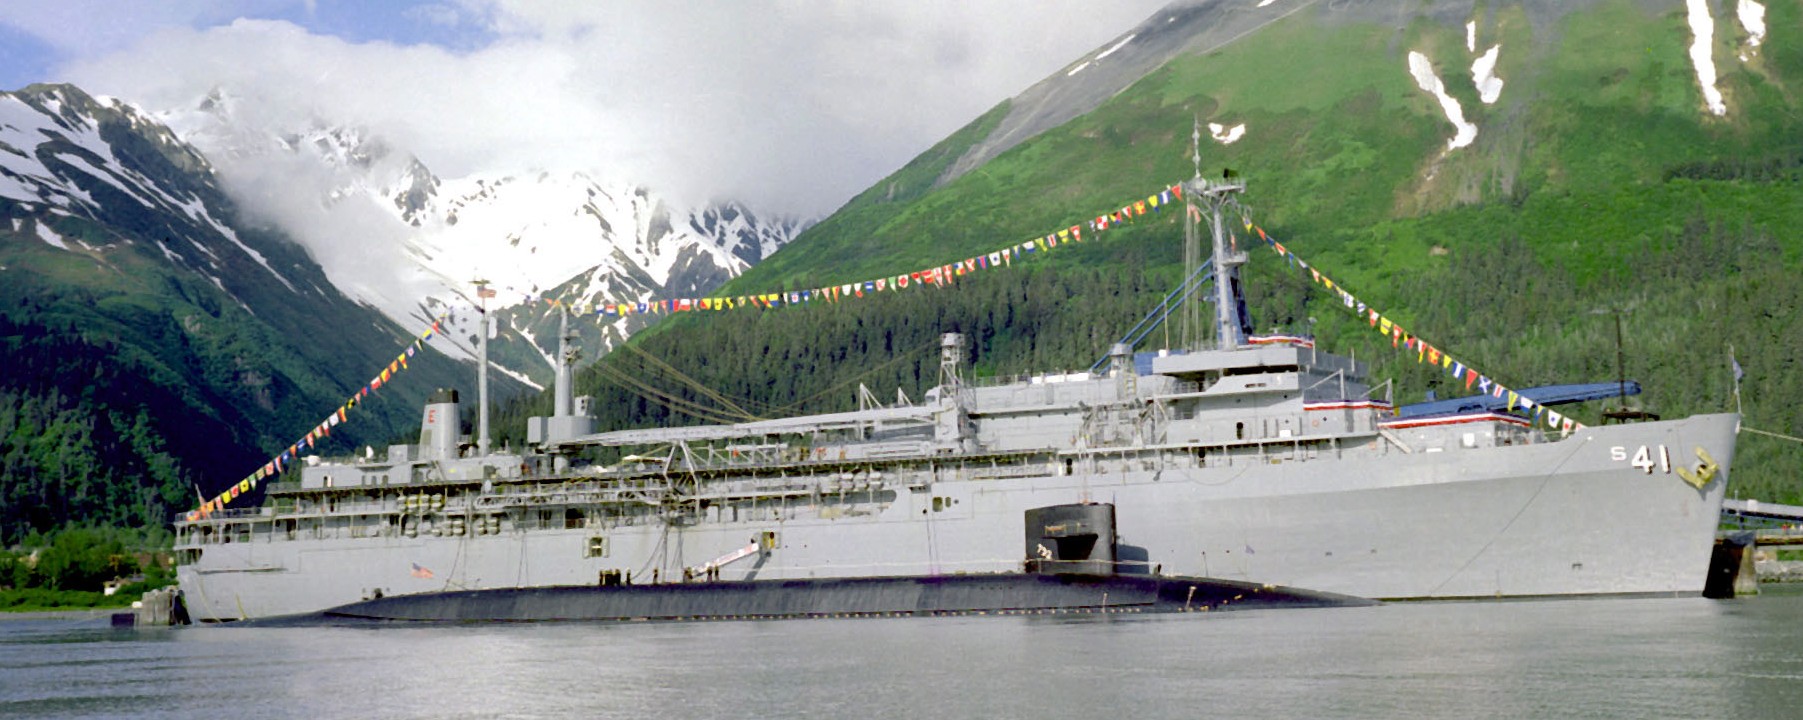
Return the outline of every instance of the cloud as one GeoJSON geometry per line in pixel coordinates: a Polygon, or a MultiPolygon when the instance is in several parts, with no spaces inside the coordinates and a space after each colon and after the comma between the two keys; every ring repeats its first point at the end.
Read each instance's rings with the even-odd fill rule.
{"type": "Polygon", "coordinates": [[[391,12],[384,21],[415,26],[385,28],[364,22],[361,36],[401,39],[354,41],[308,28],[332,25],[304,3],[185,0],[140,20],[136,38],[126,29],[91,42],[77,39],[82,21],[76,11],[9,23],[23,27],[72,26],[53,42],[73,54],[62,75],[93,91],[125,98],[155,110],[189,106],[217,86],[257,101],[269,118],[308,118],[367,127],[417,155],[440,176],[536,169],[575,170],[645,185],[685,200],[737,199],[771,211],[825,213],[987,109],[1136,24],[1163,0],[862,3],[669,3],[665,2],[553,3],[489,0],[424,3],[391,12]],[[469,50],[417,41],[450,29],[485,39],[469,50]],[[231,8],[263,8],[285,19],[208,22],[231,8]]]}
{"type": "Polygon", "coordinates": [[[109,52],[137,41],[150,29],[178,26],[212,25],[242,16],[260,16],[298,9],[305,10],[313,6],[312,0],[160,0],[153,2],[138,0],[60,0],[56,2],[16,2],[0,11],[0,21],[31,34],[70,57],[90,57],[109,52]]]}

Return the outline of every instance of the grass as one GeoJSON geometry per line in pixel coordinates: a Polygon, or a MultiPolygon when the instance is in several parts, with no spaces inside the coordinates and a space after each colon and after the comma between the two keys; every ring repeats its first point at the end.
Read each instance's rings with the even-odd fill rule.
{"type": "Polygon", "coordinates": [[[128,586],[110,596],[100,592],[32,588],[0,590],[0,612],[30,612],[129,608],[149,587],[133,590],[134,586],[128,586]]]}

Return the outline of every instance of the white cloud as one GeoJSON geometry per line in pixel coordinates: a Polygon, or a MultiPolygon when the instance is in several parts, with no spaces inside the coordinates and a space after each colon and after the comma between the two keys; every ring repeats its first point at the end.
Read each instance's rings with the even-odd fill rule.
{"type": "MultiPolygon", "coordinates": [[[[156,110],[190,104],[218,85],[268,102],[268,114],[365,125],[415,153],[440,175],[531,169],[585,170],[603,177],[642,183],[687,199],[733,198],[778,211],[825,213],[1001,100],[1112,39],[1162,5],[1165,0],[1011,0],[1004,2],[824,3],[525,2],[521,0],[466,0],[421,4],[401,14],[417,24],[478,26],[493,40],[465,53],[424,45],[345,41],[284,21],[248,20],[205,26],[227,0],[187,0],[144,25],[164,27],[127,42],[113,35],[110,52],[84,44],[63,74],[91,91],[123,97],[156,110]]],[[[295,3],[267,0],[292,14],[295,3]]]]}

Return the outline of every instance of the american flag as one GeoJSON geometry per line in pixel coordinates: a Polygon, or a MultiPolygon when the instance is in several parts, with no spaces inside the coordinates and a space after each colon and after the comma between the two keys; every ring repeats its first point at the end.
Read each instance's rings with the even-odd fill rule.
{"type": "Polygon", "coordinates": [[[435,577],[434,573],[429,569],[421,566],[416,563],[411,563],[411,575],[416,578],[431,579],[435,577]]]}

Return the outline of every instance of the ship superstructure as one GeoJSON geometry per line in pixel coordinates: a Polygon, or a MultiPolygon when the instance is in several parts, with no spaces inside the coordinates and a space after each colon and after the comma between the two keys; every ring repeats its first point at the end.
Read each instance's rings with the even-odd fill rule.
{"type": "Polygon", "coordinates": [[[739,423],[594,432],[587,399],[572,397],[567,370],[559,369],[555,415],[530,421],[528,449],[491,454],[457,436],[457,394],[442,391],[424,411],[420,442],[359,459],[307,460],[297,482],[273,485],[262,507],[177,522],[179,575],[193,617],[220,620],[302,613],[384,596],[495,588],[1044,572],[1070,562],[1111,574],[1222,578],[1384,599],[1700,593],[1734,446],[1734,414],[1546,433],[1514,415],[1499,412],[1398,421],[1388,401],[1374,397],[1361,363],[1318,349],[1308,337],[1252,337],[1236,270],[1246,257],[1221,232],[1221,211],[1242,184],[1195,179],[1185,187],[1213,221],[1214,310],[1212,340],[1190,325],[1185,348],[1148,354],[1119,343],[1093,371],[1000,379],[965,379],[963,338],[943,336],[940,384],[919,401],[863,402],[858,410],[739,423]],[[1048,507],[1107,506],[1107,528],[1028,520],[1048,507]],[[624,459],[606,466],[573,462],[594,447],[619,448],[624,459]]]}

